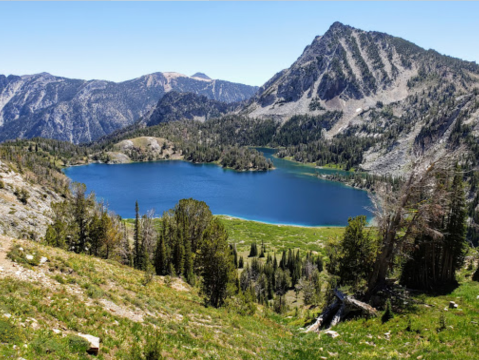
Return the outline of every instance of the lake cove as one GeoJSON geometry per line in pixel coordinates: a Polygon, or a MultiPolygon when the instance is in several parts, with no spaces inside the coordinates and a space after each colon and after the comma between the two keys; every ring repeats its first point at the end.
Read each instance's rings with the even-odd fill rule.
{"type": "Polygon", "coordinates": [[[195,164],[183,161],[161,161],[111,165],[99,164],[71,167],[64,170],[65,174],[74,181],[85,183],[89,191],[94,191],[98,199],[104,199],[110,209],[123,217],[134,217],[135,200],[139,202],[141,213],[153,208],[158,215],[171,208],[182,198],[192,198],[206,202],[214,214],[223,214],[235,217],[276,224],[286,224],[306,226],[345,226],[349,217],[366,214],[370,220],[373,216],[367,209],[371,204],[367,192],[351,188],[339,183],[318,179],[316,173],[331,173],[337,170],[319,169],[273,157],[275,150],[259,148],[267,157],[271,158],[276,169],[265,172],[238,172],[222,168],[213,164],[195,164]]]}

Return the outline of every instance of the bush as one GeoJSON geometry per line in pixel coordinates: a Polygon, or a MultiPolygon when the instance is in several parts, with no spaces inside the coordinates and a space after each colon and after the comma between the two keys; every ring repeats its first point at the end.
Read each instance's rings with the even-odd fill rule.
{"type": "Polygon", "coordinates": [[[90,298],[95,299],[100,298],[104,296],[104,292],[102,289],[95,285],[91,285],[87,291],[87,294],[90,298]]]}
{"type": "Polygon", "coordinates": [[[142,282],[144,286],[146,286],[152,281],[153,281],[155,273],[155,267],[150,263],[148,263],[146,269],[144,273],[144,277],[142,282]]]}
{"type": "Polygon", "coordinates": [[[143,349],[135,343],[131,348],[129,356],[129,359],[134,360],[160,360],[164,358],[161,354],[162,349],[161,346],[161,340],[163,339],[160,333],[158,332],[154,335],[150,334],[152,333],[147,333],[146,342],[145,346],[143,349]]]}
{"type": "Polygon", "coordinates": [[[2,319],[0,319],[0,343],[15,344],[22,342],[24,339],[24,335],[22,331],[18,328],[13,325],[8,321],[6,321],[2,319]]]}
{"type": "Polygon", "coordinates": [[[441,314],[439,318],[439,327],[437,328],[437,332],[442,332],[440,331],[446,330],[447,326],[446,327],[446,322],[445,315],[443,314],[441,314]]]}
{"type": "Polygon", "coordinates": [[[38,266],[40,262],[40,258],[43,256],[38,252],[34,254],[32,259],[27,259],[27,252],[24,250],[20,250],[21,246],[19,245],[15,245],[10,251],[7,255],[7,257],[13,261],[17,262],[19,264],[23,264],[33,266],[38,266]]]}
{"type": "MultiPolygon", "coordinates": [[[[31,344],[32,347],[37,354],[42,355],[53,353],[60,353],[60,354],[65,352],[65,344],[62,339],[56,337],[52,337],[48,333],[41,333],[31,344]]],[[[37,358],[44,358],[43,356],[37,358]]]]}
{"type": "Polygon", "coordinates": [[[70,349],[72,352],[81,353],[85,353],[90,347],[90,346],[89,342],[85,339],[79,336],[75,335],[69,335],[68,338],[68,345],[70,349]]]}

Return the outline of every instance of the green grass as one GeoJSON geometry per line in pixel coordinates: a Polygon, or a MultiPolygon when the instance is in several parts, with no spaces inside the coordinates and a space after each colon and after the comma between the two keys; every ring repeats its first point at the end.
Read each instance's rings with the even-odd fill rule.
{"type": "Polygon", "coordinates": [[[344,227],[304,227],[284,225],[277,225],[245,220],[223,216],[218,216],[226,227],[229,235],[229,241],[236,244],[239,251],[249,251],[250,245],[254,242],[260,244],[264,240],[268,252],[272,250],[278,252],[289,249],[300,249],[306,251],[314,251],[322,253],[327,242],[338,240],[342,235],[344,231],[344,227]]]}
{"type": "MultiPolygon", "coordinates": [[[[144,348],[148,336],[158,336],[161,355],[169,359],[319,359],[323,357],[327,359],[476,359],[479,340],[479,283],[469,281],[474,268],[463,269],[459,275],[460,286],[448,293],[439,295],[421,294],[414,297],[422,303],[393,303],[394,318],[383,324],[380,317],[371,319],[351,319],[334,327],[340,336],[333,339],[324,334],[304,333],[301,329],[311,323],[320,311],[320,307],[303,307],[301,293],[296,305],[286,315],[276,315],[270,309],[259,306],[254,316],[240,315],[234,306],[218,309],[205,307],[198,289],[190,287],[178,279],[170,280],[156,276],[148,286],[143,285],[144,273],[109,260],[105,261],[84,255],[78,255],[26,241],[20,241],[25,253],[34,254],[46,254],[50,261],[40,266],[27,266],[30,271],[38,276],[29,281],[12,278],[0,278],[0,358],[51,359],[140,359],[130,355],[135,348],[144,348]],[[85,344],[75,336],[80,332],[97,336],[102,339],[100,354],[96,357],[85,353],[85,344]],[[459,308],[444,310],[452,300],[459,304],[459,308]],[[445,329],[440,329],[441,314],[445,321],[445,329]],[[60,329],[63,334],[54,334],[53,329],[60,329]],[[37,278],[42,273],[45,278],[37,278]],[[8,319],[4,314],[12,314],[8,319]]],[[[279,250],[283,247],[299,247],[321,252],[321,243],[341,236],[342,228],[307,228],[271,225],[235,219],[221,218],[230,233],[230,239],[247,250],[252,241],[264,240],[267,245],[279,250]]],[[[12,252],[18,260],[22,255],[16,246],[12,252]]],[[[295,303],[294,292],[287,295],[290,304],[295,303]]]]}

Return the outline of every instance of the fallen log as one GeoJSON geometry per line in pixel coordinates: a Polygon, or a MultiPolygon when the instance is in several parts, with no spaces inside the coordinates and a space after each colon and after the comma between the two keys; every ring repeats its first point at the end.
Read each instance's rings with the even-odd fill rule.
{"type": "Polygon", "coordinates": [[[305,330],[308,332],[314,331],[319,332],[321,327],[329,329],[333,327],[343,320],[351,311],[359,311],[369,317],[374,317],[378,315],[377,310],[368,304],[346,295],[335,288],[334,293],[337,299],[325,309],[318,317],[315,323],[305,330]],[[331,319],[327,325],[326,321],[329,319],[331,319]]]}
{"type": "Polygon", "coordinates": [[[340,302],[336,300],[336,301],[331,304],[320,314],[315,323],[310,326],[310,327],[306,329],[306,332],[317,331],[319,331],[319,329],[322,325],[325,320],[331,315],[329,314],[335,313],[340,306],[340,302]]]}
{"type": "Polygon", "coordinates": [[[340,307],[339,309],[333,317],[330,324],[328,328],[331,328],[336,325],[345,317],[348,312],[346,308],[346,304],[343,302],[340,307]]]}

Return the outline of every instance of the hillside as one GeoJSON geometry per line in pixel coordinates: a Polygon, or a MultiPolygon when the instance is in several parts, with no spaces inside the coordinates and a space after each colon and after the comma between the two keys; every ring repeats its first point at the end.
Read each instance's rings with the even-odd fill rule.
{"type": "Polygon", "coordinates": [[[23,248],[18,254],[45,254],[50,261],[40,266],[17,265],[5,258],[5,253],[14,243],[10,239],[2,237],[0,255],[0,289],[0,310],[3,314],[0,324],[2,337],[6,323],[17,330],[11,334],[13,341],[8,345],[0,345],[0,354],[7,356],[11,354],[29,359],[81,359],[90,358],[84,353],[76,352],[69,345],[66,335],[89,334],[101,338],[100,359],[139,359],[131,355],[135,347],[144,348],[148,333],[153,338],[159,336],[162,355],[170,359],[211,357],[216,358],[281,358],[286,346],[292,346],[292,332],[265,316],[242,316],[233,311],[205,308],[196,290],[180,280],[157,277],[145,286],[143,273],[111,261],[107,262],[87,256],[76,255],[26,242],[14,242],[23,248]],[[11,344],[19,344],[13,350],[11,344]],[[26,292],[30,293],[28,297],[22,296],[26,292]],[[21,343],[28,343],[24,348],[21,343]],[[283,346],[277,345],[285,341],[283,346]]]}
{"type": "Polygon", "coordinates": [[[16,76],[12,75],[8,76],[0,75],[0,141],[19,138],[30,138],[38,136],[68,141],[75,143],[89,142],[123,127],[131,124],[153,107],[164,94],[170,91],[190,92],[205,96],[210,99],[227,102],[243,101],[250,98],[257,91],[256,87],[200,77],[190,77],[176,73],[155,73],[119,83],[100,80],[84,80],[70,79],[51,75],[46,73],[32,75],[16,76]]]}
{"type": "Polygon", "coordinates": [[[180,93],[171,91],[160,99],[158,103],[146,114],[140,119],[139,123],[148,126],[153,126],[165,122],[184,120],[188,120],[205,121],[214,118],[219,117],[240,107],[239,103],[227,103],[209,99],[205,96],[192,93],[180,93]]]}
{"type": "MultiPolygon", "coordinates": [[[[28,359],[144,359],[148,350],[169,359],[200,359],[206,357],[224,359],[352,359],[392,359],[397,358],[442,359],[455,359],[474,358],[479,334],[477,324],[479,284],[468,281],[471,270],[464,270],[461,277],[462,285],[449,295],[415,297],[388,323],[382,324],[380,318],[352,320],[339,324],[334,330],[340,335],[335,338],[323,334],[305,333],[300,328],[312,322],[319,308],[298,305],[292,292],[290,299],[291,311],[283,315],[275,315],[271,309],[258,305],[254,316],[237,305],[219,309],[205,307],[197,289],[176,278],[157,276],[149,283],[145,283],[145,273],[120,264],[113,260],[103,260],[89,256],[75,254],[29,241],[22,241],[0,236],[0,352],[2,356],[28,359]],[[99,356],[87,355],[85,351],[88,347],[76,337],[79,333],[100,337],[99,356]],[[445,317],[445,328],[439,331],[441,314],[445,317]],[[447,309],[451,300],[460,306],[456,309],[447,309]],[[40,257],[44,257],[48,260],[38,265],[40,257]],[[26,259],[32,253],[33,259],[26,259]]],[[[233,220],[227,227],[247,230],[234,233],[235,242],[243,240],[245,245],[262,240],[261,233],[267,234],[276,226],[233,220]]],[[[301,228],[277,227],[287,241],[301,234],[301,228]]],[[[321,229],[306,229],[305,238],[323,237],[321,229]]],[[[282,245],[269,239],[268,247],[282,245]]]]}

